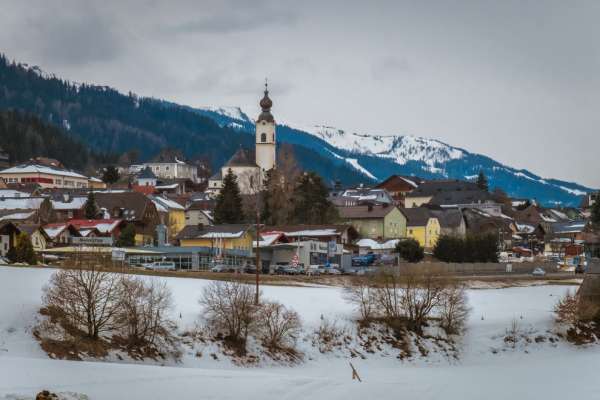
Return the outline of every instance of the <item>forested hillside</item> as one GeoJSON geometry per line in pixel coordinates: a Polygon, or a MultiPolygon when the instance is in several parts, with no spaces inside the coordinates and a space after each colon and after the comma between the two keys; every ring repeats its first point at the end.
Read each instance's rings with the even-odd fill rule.
{"type": "Polygon", "coordinates": [[[9,154],[11,163],[17,163],[25,161],[33,157],[40,156],[58,159],[68,168],[83,171],[99,165],[114,162],[117,156],[97,153],[88,150],[87,146],[70,137],[54,126],[43,122],[38,118],[32,115],[25,115],[16,111],[0,111],[0,146],[9,154]]]}

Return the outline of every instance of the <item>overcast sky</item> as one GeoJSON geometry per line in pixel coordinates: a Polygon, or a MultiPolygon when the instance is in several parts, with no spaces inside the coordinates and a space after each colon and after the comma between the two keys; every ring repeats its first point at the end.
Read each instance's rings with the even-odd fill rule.
{"type": "Polygon", "coordinates": [[[46,1],[0,0],[0,50],[12,59],[40,66],[46,71],[74,81],[96,83],[193,106],[212,105],[237,105],[255,118],[265,75],[269,78],[276,120],[307,124],[326,124],[358,132],[384,134],[398,133],[429,137],[488,156],[517,168],[526,168],[542,176],[566,179],[600,188],[600,1],[325,1],[221,1],[46,1]]]}

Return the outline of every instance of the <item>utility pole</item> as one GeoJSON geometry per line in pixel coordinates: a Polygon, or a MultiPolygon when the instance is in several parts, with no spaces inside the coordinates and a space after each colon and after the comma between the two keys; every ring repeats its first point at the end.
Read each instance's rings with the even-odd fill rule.
{"type": "Polygon", "coordinates": [[[259,232],[260,226],[260,208],[259,204],[260,196],[260,190],[258,190],[256,194],[256,240],[255,261],[255,265],[256,269],[255,274],[256,287],[255,300],[255,305],[259,305],[259,280],[260,258],[259,240],[260,236],[259,232]]]}

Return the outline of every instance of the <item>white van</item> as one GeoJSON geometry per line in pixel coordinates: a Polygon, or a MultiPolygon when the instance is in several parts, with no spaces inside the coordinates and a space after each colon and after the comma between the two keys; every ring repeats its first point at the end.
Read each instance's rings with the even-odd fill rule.
{"type": "Polygon", "coordinates": [[[175,263],[170,261],[159,261],[148,264],[145,265],[145,269],[158,271],[161,270],[175,271],[176,270],[175,263]]]}

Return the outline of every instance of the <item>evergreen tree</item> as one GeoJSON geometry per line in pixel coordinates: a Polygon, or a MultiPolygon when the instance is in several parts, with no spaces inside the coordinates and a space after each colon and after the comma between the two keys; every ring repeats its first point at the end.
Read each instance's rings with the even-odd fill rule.
{"type": "Polygon", "coordinates": [[[223,186],[217,198],[216,205],[214,211],[214,220],[215,224],[231,224],[242,223],[244,220],[244,215],[242,209],[242,201],[236,175],[231,171],[233,170],[229,169],[223,180],[223,186]]]}
{"type": "Polygon", "coordinates": [[[7,254],[7,257],[13,262],[23,262],[28,264],[33,265],[37,263],[37,257],[32,244],[28,235],[22,232],[17,236],[15,247],[10,250],[7,254]]]}
{"type": "Polygon", "coordinates": [[[136,233],[134,225],[130,223],[125,226],[121,232],[117,241],[116,244],[117,247],[130,247],[135,246],[135,237],[136,233]]]}
{"type": "Polygon", "coordinates": [[[591,208],[591,221],[596,227],[600,227],[600,196],[598,196],[591,208]]]}
{"type": "Polygon", "coordinates": [[[488,180],[483,171],[484,170],[480,170],[477,180],[477,185],[481,190],[488,191],[489,187],[488,182],[488,180]]]}
{"type": "Polygon", "coordinates": [[[120,175],[116,167],[111,165],[105,169],[102,177],[102,181],[109,185],[111,185],[118,181],[120,177],[120,175]]]}
{"type": "Polygon", "coordinates": [[[99,211],[99,209],[95,200],[95,196],[93,191],[89,191],[91,192],[88,192],[88,196],[86,202],[84,206],[84,212],[86,219],[96,219],[98,215],[99,211]]]}
{"type": "Polygon", "coordinates": [[[420,245],[418,241],[412,238],[407,238],[409,239],[399,241],[396,246],[396,251],[400,254],[401,258],[409,262],[414,263],[421,261],[424,257],[424,248],[420,245]]]}
{"type": "Polygon", "coordinates": [[[293,192],[292,203],[292,212],[291,219],[293,223],[304,224],[326,224],[335,222],[338,218],[338,214],[336,208],[328,199],[328,189],[324,184],[320,176],[313,172],[308,172],[299,176],[297,183],[293,192]]]}

